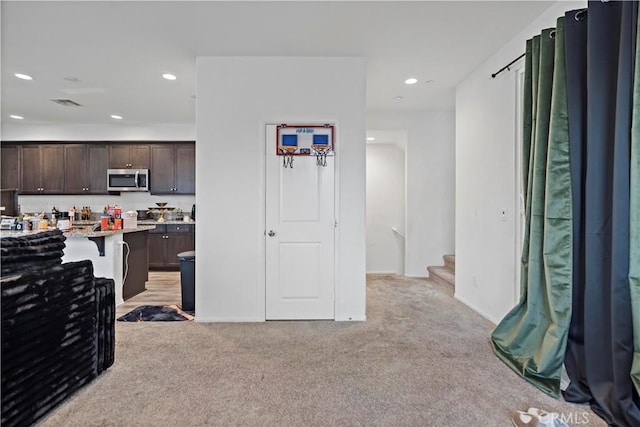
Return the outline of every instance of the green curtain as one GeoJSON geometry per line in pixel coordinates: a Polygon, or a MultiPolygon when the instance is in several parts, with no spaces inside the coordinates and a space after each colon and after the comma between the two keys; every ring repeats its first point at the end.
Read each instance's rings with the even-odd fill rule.
{"type": "Polygon", "coordinates": [[[631,141],[630,186],[630,248],[629,277],[633,328],[633,357],[631,373],[631,377],[637,393],[640,394],[640,20],[638,20],[638,27],[636,39],[635,73],[634,78],[631,141]]]}
{"type": "Polygon", "coordinates": [[[524,113],[532,115],[523,121],[525,142],[524,147],[529,147],[529,152],[523,154],[523,170],[527,171],[525,195],[525,235],[523,245],[521,272],[521,300],[497,326],[492,335],[492,345],[497,356],[513,370],[535,386],[551,396],[558,397],[560,392],[560,378],[571,317],[572,275],[572,246],[572,200],[569,156],[564,29],[564,18],[558,18],[556,30],[547,29],[527,43],[527,51],[525,68],[524,113]]]}

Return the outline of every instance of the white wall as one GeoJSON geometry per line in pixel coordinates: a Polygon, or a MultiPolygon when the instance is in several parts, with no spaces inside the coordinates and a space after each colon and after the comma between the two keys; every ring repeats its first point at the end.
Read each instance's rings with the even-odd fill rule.
{"type": "Polygon", "coordinates": [[[1,130],[1,140],[6,141],[133,141],[195,141],[195,124],[157,124],[151,125],[111,124],[107,125],[93,124],[72,125],[56,124],[21,124],[3,123],[1,130]]]}
{"type": "Polygon", "coordinates": [[[453,112],[388,112],[380,111],[367,113],[367,128],[385,130],[407,130],[406,168],[405,275],[413,277],[427,277],[426,267],[430,265],[443,265],[442,255],[454,253],[455,148],[455,128],[453,112]]]}
{"type": "Polygon", "coordinates": [[[405,223],[405,152],[393,144],[366,144],[366,207],[367,229],[366,239],[367,247],[367,273],[383,273],[404,274],[404,250],[405,240],[392,231],[392,226],[404,235],[405,223]]]}
{"type": "Polygon", "coordinates": [[[456,297],[495,323],[499,322],[506,313],[514,304],[518,285],[515,278],[516,261],[516,189],[515,162],[516,120],[516,72],[506,70],[493,80],[490,75],[524,52],[526,40],[539,33],[543,28],[554,27],[557,18],[569,10],[586,7],[586,2],[559,1],[555,4],[466,78],[456,89],[456,283],[456,297]],[[501,209],[507,209],[505,221],[501,218],[501,209]]]}
{"type": "Polygon", "coordinates": [[[208,211],[208,227],[200,227],[196,242],[196,309],[198,321],[261,321],[265,320],[264,229],[264,157],[265,123],[302,122],[332,122],[337,124],[337,211],[336,320],[364,320],[366,307],[365,253],[365,63],[363,58],[201,57],[197,59],[196,185],[198,189],[196,200],[199,212],[208,211]]]}

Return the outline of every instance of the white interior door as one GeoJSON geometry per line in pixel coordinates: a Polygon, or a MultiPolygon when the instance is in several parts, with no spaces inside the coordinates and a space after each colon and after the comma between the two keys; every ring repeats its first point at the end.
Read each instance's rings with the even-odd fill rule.
{"type": "Polygon", "coordinates": [[[293,168],[283,167],[282,157],[276,155],[276,126],[268,125],[266,131],[266,192],[266,234],[266,319],[334,319],[334,233],[335,227],[334,204],[334,157],[327,157],[326,167],[317,166],[315,156],[295,156],[293,168]]]}

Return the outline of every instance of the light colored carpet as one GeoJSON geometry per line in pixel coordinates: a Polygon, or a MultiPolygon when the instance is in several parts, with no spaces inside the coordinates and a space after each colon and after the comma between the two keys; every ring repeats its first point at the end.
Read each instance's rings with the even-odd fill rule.
{"type": "Polygon", "coordinates": [[[514,374],[491,353],[489,338],[493,325],[454,299],[451,288],[420,279],[374,276],[368,278],[367,322],[287,321],[246,324],[201,324],[194,322],[130,323],[116,322],[116,362],[104,375],[80,391],[42,422],[42,426],[348,426],[510,426],[510,412],[533,406],[560,412],[567,418],[578,419],[581,425],[604,426],[603,422],[586,407],[570,404],[547,397],[514,374]]]}

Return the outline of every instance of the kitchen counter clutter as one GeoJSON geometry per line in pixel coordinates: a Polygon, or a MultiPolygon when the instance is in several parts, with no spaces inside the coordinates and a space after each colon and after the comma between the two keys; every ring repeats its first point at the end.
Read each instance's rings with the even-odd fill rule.
{"type": "MultiPolygon", "coordinates": [[[[197,221],[192,221],[186,222],[182,220],[166,220],[163,222],[159,222],[155,220],[149,219],[143,220],[137,220],[138,227],[139,226],[157,225],[170,224],[174,225],[178,224],[191,225],[195,225],[197,221]]],[[[74,226],[91,226],[100,222],[98,221],[81,220],[72,222],[74,226]]]]}

